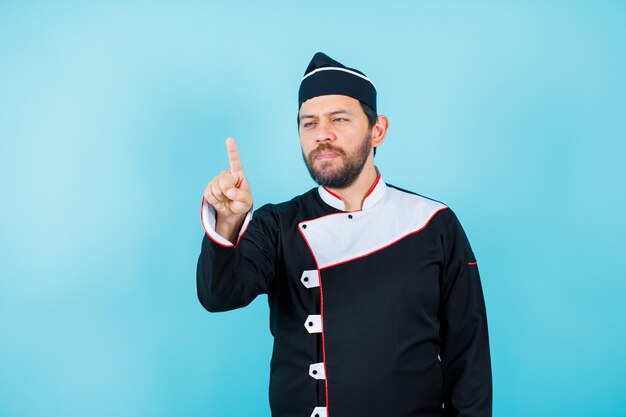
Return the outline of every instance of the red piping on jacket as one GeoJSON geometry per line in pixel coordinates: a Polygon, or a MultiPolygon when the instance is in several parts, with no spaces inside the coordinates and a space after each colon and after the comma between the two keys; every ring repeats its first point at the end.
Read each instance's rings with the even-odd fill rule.
{"type": "Polygon", "coordinates": [[[329,415],[328,379],[328,373],[326,367],[325,339],[324,336],[324,320],[323,297],[323,289],[322,285],[321,272],[316,258],[306,237],[302,231],[302,223],[305,223],[306,221],[298,224],[298,230],[302,236],[312,256],[315,263],[318,275],[319,286],[320,290],[320,310],[321,326],[322,330],[321,334],[322,342],[322,356],[324,367],[324,371],[325,377],[324,382],[325,386],[326,408],[326,417],[330,416],[329,415]]]}
{"type": "Polygon", "coordinates": [[[340,196],[336,194],[326,187],[324,186],[323,188],[330,194],[334,197],[343,202],[343,200],[340,196]]]}
{"type": "Polygon", "coordinates": [[[380,173],[378,172],[377,171],[377,176],[374,182],[365,195],[361,203],[361,205],[362,207],[364,203],[367,198],[373,191],[376,187],[381,177],[380,173]]]}
{"type": "MultiPolygon", "coordinates": [[[[377,172],[377,176],[374,182],[367,192],[363,198],[361,204],[361,208],[367,198],[373,191],[376,187],[381,177],[381,176],[379,172],[377,172]]],[[[336,194],[326,187],[324,185],[323,189],[331,195],[342,202],[343,204],[343,200],[342,197],[336,194]]],[[[362,211],[362,207],[360,210],[354,210],[357,211],[362,211]]]]}
{"type": "MultiPolygon", "coordinates": [[[[220,246],[227,248],[236,248],[236,247],[245,233],[248,227],[250,222],[246,224],[244,229],[240,231],[238,235],[237,242],[234,244],[227,245],[220,242],[213,238],[206,228],[204,226],[203,207],[204,201],[205,201],[203,196],[201,203],[200,211],[201,223],[206,234],[212,241],[220,246]]],[[[252,206],[249,210],[252,211],[252,206]]],[[[216,216],[217,219],[217,213],[216,216]]],[[[244,220],[245,223],[245,217],[244,220]]]]}
{"type": "MultiPolygon", "coordinates": [[[[326,269],[350,262],[370,255],[383,250],[393,245],[411,235],[418,233],[428,226],[430,222],[435,216],[438,213],[448,208],[446,205],[433,213],[423,226],[416,230],[410,232],[379,248],[377,248],[367,253],[363,254],[329,265],[319,268],[321,270],[326,269]]],[[[310,251],[311,249],[307,241],[307,245],[310,251]]],[[[317,220],[318,218],[314,219],[308,220],[307,221],[317,220]]],[[[343,214],[341,213],[335,213],[332,215],[339,214],[343,214]]],[[[321,218],[328,215],[318,217],[321,218]]]]}

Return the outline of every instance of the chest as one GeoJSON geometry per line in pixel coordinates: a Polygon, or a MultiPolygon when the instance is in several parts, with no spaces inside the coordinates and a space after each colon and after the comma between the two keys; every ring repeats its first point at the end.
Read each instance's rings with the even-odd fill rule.
{"type": "Polygon", "coordinates": [[[443,264],[442,248],[437,235],[429,230],[421,230],[417,233],[405,233],[391,237],[381,233],[368,234],[368,230],[360,230],[358,222],[353,223],[355,231],[348,233],[338,228],[329,227],[325,238],[312,242],[311,236],[300,232],[305,224],[308,228],[317,226],[301,222],[298,227],[283,244],[283,272],[277,284],[281,287],[278,291],[298,306],[307,310],[323,302],[328,312],[333,311],[356,320],[362,315],[377,317],[377,312],[384,313],[386,317],[403,316],[436,315],[438,310],[440,281],[443,264]]]}

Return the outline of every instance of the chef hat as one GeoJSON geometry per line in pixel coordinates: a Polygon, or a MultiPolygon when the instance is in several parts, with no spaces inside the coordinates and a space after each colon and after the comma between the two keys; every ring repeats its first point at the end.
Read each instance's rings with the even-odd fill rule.
{"type": "Polygon", "coordinates": [[[319,96],[336,94],[348,96],[358,100],[366,104],[376,112],[376,90],[373,84],[367,76],[358,70],[346,67],[342,64],[334,60],[322,52],[318,52],[313,57],[306,70],[300,85],[298,97],[300,106],[306,100],[319,96]]]}

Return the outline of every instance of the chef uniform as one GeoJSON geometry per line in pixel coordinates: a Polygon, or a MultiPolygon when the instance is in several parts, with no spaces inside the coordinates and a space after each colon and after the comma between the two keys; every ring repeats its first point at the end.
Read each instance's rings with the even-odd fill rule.
{"type": "MultiPolygon", "coordinates": [[[[452,210],[442,203],[385,183],[379,174],[363,201],[362,210],[347,212],[341,198],[322,185],[281,204],[269,204],[247,214],[235,245],[215,232],[215,210],[203,199],[201,218],[205,233],[197,269],[197,285],[200,302],[210,312],[224,311],[247,306],[258,294],[267,294],[270,312],[270,330],[274,338],[270,380],[270,404],[273,417],[362,417],[491,416],[492,387],[486,312],[476,260],[461,225],[452,210]]],[[[322,94],[342,94],[371,101],[373,85],[362,73],[346,67],[318,52],[305,72],[305,79],[314,82],[300,89],[300,102],[322,94]],[[369,83],[372,89],[362,92],[364,83],[369,83]],[[306,76],[313,71],[318,80],[306,76]]]]}

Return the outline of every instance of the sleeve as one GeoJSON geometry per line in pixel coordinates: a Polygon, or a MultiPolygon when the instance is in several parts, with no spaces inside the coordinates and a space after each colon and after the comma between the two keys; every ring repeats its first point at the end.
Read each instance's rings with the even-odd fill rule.
{"type": "Polygon", "coordinates": [[[492,377],[486,311],[477,263],[466,236],[455,214],[450,210],[451,216],[443,234],[443,242],[445,262],[442,279],[441,304],[440,317],[442,346],[440,355],[444,374],[444,417],[492,417],[492,377]]]}
{"type": "Polygon", "coordinates": [[[206,233],[203,239],[197,266],[197,291],[199,300],[203,307],[211,312],[221,312],[247,306],[260,294],[267,293],[274,274],[278,240],[278,222],[269,205],[260,208],[253,214],[249,212],[240,231],[237,243],[233,244],[215,232],[215,210],[203,200],[201,211],[201,220],[206,233]]]}

